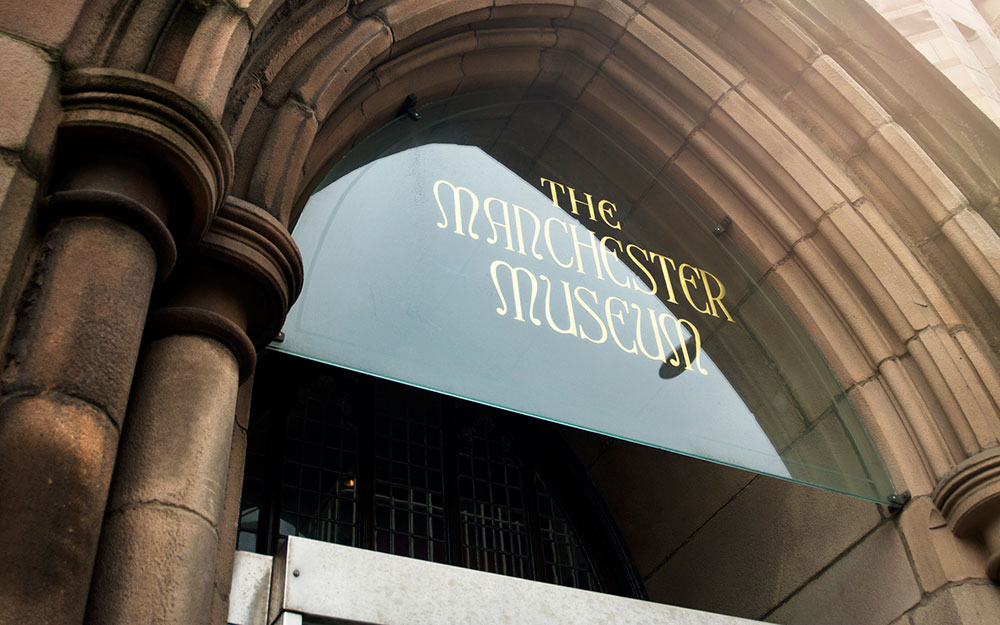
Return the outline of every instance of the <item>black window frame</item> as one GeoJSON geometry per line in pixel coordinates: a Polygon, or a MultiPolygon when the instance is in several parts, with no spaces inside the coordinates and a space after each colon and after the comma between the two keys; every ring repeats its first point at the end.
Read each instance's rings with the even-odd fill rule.
{"type": "MultiPolygon", "coordinates": [[[[545,561],[535,479],[541,480],[565,516],[589,560],[600,592],[645,600],[645,589],[614,519],[577,458],[560,434],[564,426],[297,357],[271,350],[262,354],[255,377],[247,447],[261,449],[260,441],[251,440],[264,419],[267,423],[266,439],[258,515],[256,552],[273,556],[281,542],[281,494],[285,461],[285,432],[291,407],[304,384],[324,378],[348,385],[363,397],[376,398],[384,405],[418,401],[439,403],[445,472],[443,483],[446,521],[447,559],[443,563],[463,566],[458,470],[463,428],[474,414],[490,420],[511,442],[511,454],[520,460],[529,546],[528,573],[524,577],[548,583],[559,583],[555,569],[545,561]]],[[[358,414],[354,421],[359,429],[358,467],[353,488],[357,507],[356,525],[359,537],[354,546],[375,551],[375,416],[358,414]]],[[[257,461],[248,456],[247,469],[257,461]]],[[[241,518],[247,505],[241,502],[241,518]]]]}

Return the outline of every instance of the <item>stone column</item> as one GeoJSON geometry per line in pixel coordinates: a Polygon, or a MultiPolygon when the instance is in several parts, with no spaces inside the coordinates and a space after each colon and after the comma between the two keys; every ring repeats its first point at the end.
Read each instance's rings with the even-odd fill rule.
{"type": "Polygon", "coordinates": [[[23,296],[0,387],[0,623],[81,623],[121,428],[153,284],[172,271],[179,243],[200,238],[232,180],[232,160],[229,145],[217,122],[168,84],[126,71],[82,70],[65,74],[62,99],[63,111],[49,193],[40,206],[47,229],[31,283],[23,296]]]}
{"type": "Polygon", "coordinates": [[[995,582],[1000,582],[1000,447],[978,453],[962,462],[940,481],[933,493],[933,498],[955,535],[961,538],[970,538],[980,541],[987,553],[986,575],[995,582]]]}
{"type": "Polygon", "coordinates": [[[264,211],[233,198],[224,205],[197,252],[181,264],[156,297],[133,390],[112,485],[85,622],[106,625],[133,623],[210,623],[221,535],[234,539],[236,534],[225,531],[237,518],[223,519],[228,471],[242,471],[242,465],[230,467],[231,447],[239,386],[253,371],[256,351],[275,335],[301,285],[302,269],[298,251],[284,227],[264,211]]]}

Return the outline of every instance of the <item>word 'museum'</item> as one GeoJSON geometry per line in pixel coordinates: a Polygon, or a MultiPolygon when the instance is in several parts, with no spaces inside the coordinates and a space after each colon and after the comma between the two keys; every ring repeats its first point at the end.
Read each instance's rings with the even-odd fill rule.
{"type": "MultiPolygon", "coordinates": [[[[553,215],[543,220],[532,210],[493,196],[482,200],[469,188],[438,179],[432,188],[442,218],[437,227],[501,248],[514,254],[549,262],[566,272],[587,275],[638,293],[655,296],[665,304],[677,304],[681,298],[696,312],[734,322],[723,301],[726,290],[720,280],[708,271],[643,248],[610,235],[599,237],[576,221],[553,215]],[[625,262],[636,268],[631,272],[625,262]]],[[[707,374],[700,364],[701,336],[694,324],[667,311],[641,306],[614,295],[604,296],[590,288],[561,279],[556,287],[551,278],[499,258],[490,264],[490,276],[500,301],[496,313],[538,326],[546,323],[551,330],[597,344],[612,341],[621,351],[707,374]],[[537,305],[542,290],[544,305],[537,305]]],[[[621,230],[614,203],[601,199],[596,206],[590,193],[584,193],[584,201],[577,199],[577,190],[542,177],[541,186],[549,185],[553,204],[560,209],[560,193],[569,197],[568,213],[596,222],[600,221],[613,230],[621,230]]]]}

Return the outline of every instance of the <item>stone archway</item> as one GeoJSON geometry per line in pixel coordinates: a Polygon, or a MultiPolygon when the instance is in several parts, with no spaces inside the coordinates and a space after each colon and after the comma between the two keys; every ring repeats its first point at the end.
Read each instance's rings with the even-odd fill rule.
{"type": "Polygon", "coordinates": [[[680,5],[669,14],[651,5],[639,11],[624,3],[589,7],[528,3],[492,8],[489,3],[441,3],[422,11],[419,3],[389,2],[276,27],[274,37],[303,43],[270,51],[260,42],[238,80],[226,116],[241,165],[234,191],[291,223],[325,164],[395,115],[408,92],[427,102],[451,94],[507,85],[547,90],[597,113],[612,131],[629,138],[717,217],[734,218],[733,237],[763,271],[772,271],[787,298],[815,336],[846,387],[883,408],[897,396],[925,386],[942,389],[933,411],[895,400],[897,417],[880,416],[882,422],[935,422],[934,431],[911,430],[918,445],[894,440],[889,461],[913,490],[926,492],[958,460],[992,444],[996,437],[996,395],[989,382],[965,363],[986,363],[997,335],[988,323],[969,333],[967,320],[986,321],[995,298],[959,297],[935,276],[960,272],[979,277],[978,295],[989,294],[990,271],[975,272],[977,252],[962,260],[946,249],[962,250],[973,237],[993,246],[983,218],[907,132],[850,74],[788,15],[763,2],[731,7],[680,5]],[[940,231],[941,249],[931,251],[926,242],[940,231]],[[730,59],[739,50],[748,67],[738,68],[730,59]],[[969,395],[944,390],[969,387],[969,395]],[[751,59],[770,58],[765,67],[751,59]]]}
{"type": "Polygon", "coordinates": [[[985,229],[992,207],[982,179],[951,164],[950,175],[967,184],[961,189],[917,141],[936,149],[942,141],[912,103],[861,84],[867,60],[831,35],[817,36],[818,15],[768,3],[689,3],[661,9],[655,5],[522,3],[493,8],[489,3],[441,3],[426,11],[417,3],[385,2],[352,12],[313,18],[274,37],[301,42],[269,52],[261,41],[238,77],[225,119],[235,139],[237,159],[247,164],[235,189],[290,224],[330,161],[394,116],[409,92],[423,101],[500,86],[543,91],[585,108],[640,149],[716,217],[730,216],[736,224],[731,236],[774,281],[811,332],[863,413],[896,478],[917,494],[926,494],[959,460],[996,444],[998,390],[993,381],[996,335],[990,312],[996,305],[993,272],[967,244],[974,238],[991,250],[998,240],[985,229]],[[942,275],[964,275],[962,284],[949,284],[942,275]]]}
{"type": "MultiPolygon", "coordinates": [[[[11,239],[20,256],[5,264],[4,309],[8,313],[41,244],[33,233],[33,197],[55,153],[57,70],[44,60],[51,53],[70,66],[108,66],[145,73],[172,83],[223,125],[234,147],[236,219],[220,219],[269,232],[246,249],[275,251],[280,228],[292,225],[312,185],[331,160],[392,117],[409,92],[425,101],[499,85],[545,89],[591,110],[661,166],[714,216],[734,219],[729,236],[770,276],[815,339],[860,410],[894,477],[918,498],[891,534],[919,555],[914,561],[925,594],[975,575],[968,572],[980,540],[998,553],[992,457],[998,438],[1000,303],[997,132],[863,3],[838,0],[693,0],[677,3],[584,0],[539,2],[380,0],[325,2],[119,2],[99,0],[60,5],[46,23],[20,12],[1,24],[18,39],[18,52],[49,73],[21,118],[26,129],[17,146],[26,168],[17,174],[33,192],[11,191],[22,227],[11,239]],[[958,544],[969,556],[955,564],[945,522],[970,539],[958,544]]],[[[280,280],[294,284],[294,269],[280,280]]]]}

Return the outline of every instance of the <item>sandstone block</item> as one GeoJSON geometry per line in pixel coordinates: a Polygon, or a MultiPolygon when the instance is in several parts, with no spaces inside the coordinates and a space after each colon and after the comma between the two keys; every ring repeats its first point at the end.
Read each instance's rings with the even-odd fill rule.
{"type": "Polygon", "coordinates": [[[884,380],[877,376],[853,386],[848,392],[849,398],[860,416],[898,491],[908,490],[916,496],[929,493],[933,487],[931,474],[914,442],[901,412],[894,403],[884,380]]]}
{"type": "Polygon", "coordinates": [[[217,4],[210,8],[200,23],[197,30],[188,47],[174,82],[178,87],[189,90],[218,118],[222,116],[232,83],[241,64],[250,40],[250,25],[244,14],[225,4],[217,4]]]}
{"type": "Polygon", "coordinates": [[[217,523],[221,516],[236,402],[238,371],[235,356],[218,341],[202,335],[173,335],[153,341],[145,348],[136,377],[136,387],[117,465],[115,483],[107,506],[111,512],[152,502],[177,506],[197,513],[212,523],[217,523]]]}
{"type": "Polygon", "coordinates": [[[0,324],[0,336],[6,336],[8,329],[3,326],[13,322],[13,312],[19,295],[23,277],[29,266],[30,252],[39,242],[36,227],[36,214],[34,210],[34,202],[39,184],[20,167],[0,163],[0,318],[6,320],[4,324],[0,324]]]}
{"type": "MultiPolygon", "coordinates": [[[[58,76],[46,53],[39,48],[0,33],[0,91],[5,95],[0,100],[0,117],[4,122],[0,127],[0,147],[15,152],[22,152],[22,159],[40,174],[52,145],[60,116],[58,100],[58,76]]],[[[0,20],[6,7],[21,6],[21,3],[4,3],[4,8],[0,8],[0,20]]],[[[37,14],[39,6],[31,5],[31,12],[37,14]]]]}
{"type": "Polygon", "coordinates": [[[920,601],[921,593],[899,534],[892,523],[884,523],[878,530],[867,536],[824,572],[799,590],[784,604],[767,617],[777,622],[792,625],[841,625],[848,623],[855,625],[881,625],[891,622],[920,601]]]}
{"type": "Polygon", "coordinates": [[[588,470],[590,475],[619,525],[640,575],[644,577],[655,572],[660,564],[733,496],[751,480],[752,474],[735,469],[632,443],[615,441],[588,470]],[[644,475],[685,476],[681,478],[649,481],[644,475]]]}
{"type": "Polygon", "coordinates": [[[339,39],[338,44],[327,49],[312,63],[308,71],[303,73],[292,90],[302,101],[314,107],[318,118],[324,120],[334,106],[344,97],[346,87],[375,59],[388,53],[392,38],[390,30],[385,24],[373,19],[365,19],[355,25],[339,39]]]}
{"type": "Polygon", "coordinates": [[[1000,611],[1000,593],[996,586],[985,581],[976,580],[963,583],[959,585],[942,589],[927,599],[925,603],[914,609],[910,615],[913,625],[964,625],[972,623],[991,623],[1000,611]]]}
{"type": "Polygon", "coordinates": [[[217,536],[214,528],[199,516],[187,510],[151,503],[113,515],[106,520],[103,528],[101,553],[95,567],[85,624],[120,624],[142,622],[159,625],[170,625],[178,623],[205,623],[210,612],[215,572],[213,567],[206,567],[204,562],[213,562],[216,554],[217,536]]]}
{"type": "MultiPolygon", "coordinates": [[[[770,478],[758,477],[716,513],[657,571],[647,579],[647,591],[654,600],[750,618],[760,618],[799,588],[878,524],[880,517],[876,505],[817,489],[770,478]]],[[[846,590],[836,601],[809,600],[807,606],[818,611],[853,595],[846,590]]],[[[858,566],[868,567],[877,559],[878,547],[859,558],[858,566]]],[[[775,612],[776,622],[796,622],[775,612]]],[[[836,623],[854,623],[849,618],[836,623]]],[[[854,594],[861,593],[865,589],[855,589],[854,594]]]]}
{"type": "MultiPolygon", "coordinates": [[[[49,46],[59,47],[66,41],[87,0],[41,0],[37,2],[3,2],[0,6],[0,29],[49,46]]],[[[13,68],[4,61],[0,66],[8,70],[13,68]]],[[[5,92],[5,96],[9,97],[11,92],[5,92]]]]}
{"type": "Polygon", "coordinates": [[[896,124],[884,124],[869,139],[868,144],[874,155],[892,168],[893,172],[905,186],[914,193],[921,206],[931,220],[939,223],[962,208],[966,204],[966,200],[956,186],[931,160],[925,151],[921,149],[910,135],[896,124]]]}
{"type": "Polygon", "coordinates": [[[299,103],[289,100],[280,109],[269,127],[257,158],[253,176],[249,182],[247,200],[264,208],[284,222],[289,223],[289,215],[303,172],[303,166],[318,127],[318,122],[314,112],[303,108],[299,103]]]}
{"type": "Polygon", "coordinates": [[[980,577],[985,569],[985,563],[981,549],[970,540],[959,540],[953,533],[947,522],[929,497],[918,497],[906,505],[899,515],[898,523],[901,534],[911,556],[917,578],[924,592],[932,592],[951,582],[959,582],[980,577]]]}
{"type": "Polygon", "coordinates": [[[7,398],[0,406],[0,456],[4,468],[0,473],[0,514],[5,528],[0,534],[0,561],[17,564],[0,568],[0,621],[7,623],[30,621],[57,623],[81,622],[118,440],[118,432],[105,413],[76,399],[55,393],[7,398]]]}
{"type": "Polygon", "coordinates": [[[13,371],[9,384],[11,388],[51,388],[82,399],[106,410],[116,423],[121,423],[126,406],[156,266],[153,250],[144,236],[131,228],[103,217],[62,219],[50,231],[44,242],[48,252],[37,278],[44,283],[31,298],[30,305],[19,321],[11,349],[18,365],[13,371]]]}

